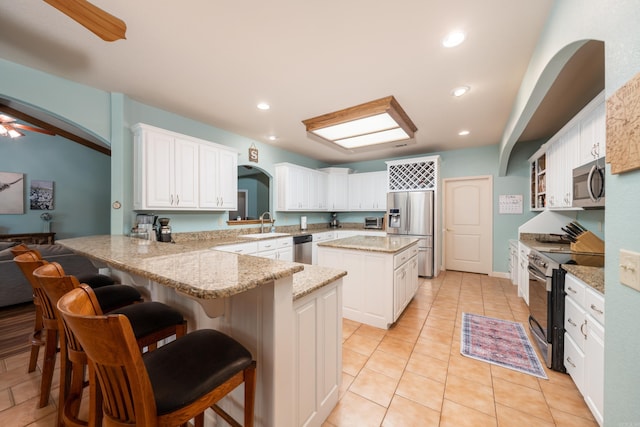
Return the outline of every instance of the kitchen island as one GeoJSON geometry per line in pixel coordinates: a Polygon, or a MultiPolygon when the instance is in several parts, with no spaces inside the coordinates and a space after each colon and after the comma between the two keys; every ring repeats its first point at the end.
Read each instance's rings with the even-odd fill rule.
{"type": "Polygon", "coordinates": [[[318,265],[346,270],[349,274],[344,278],[343,291],[343,317],[376,327],[386,329],[396,321],[416,293],[418,286],[418,239],[398,236],[356,236],[320,243],[318,247],[318,265]]]}
{"type": "MultiPolygon", "coordinates": [[[[169,244],[113,235],[86,237],[62,240],[58,242],[77,253],[88,257],[99,267],[109,269],[108,273],[125,283],[136,287],[148,299],[166,303],[180,310],[187,320],[189,330],[212,328],[226,333],[242,343],[252,354],[257,363],[255,426],[277,426],[321,425],[337,402],[341,375],[341,294],[342,278],[347,272],[329,268],[316,268],[312,266],[192,247],[187,244],[169,244]],[[322,316],[310,316],[317,311],[322,316]]],[[[233,415],[241,415],[243,404],[242,385],[220,404],[233,415]]],[[[205,418],[206,425],[220,425],[212,411],[207,411],[205,418]]]]}

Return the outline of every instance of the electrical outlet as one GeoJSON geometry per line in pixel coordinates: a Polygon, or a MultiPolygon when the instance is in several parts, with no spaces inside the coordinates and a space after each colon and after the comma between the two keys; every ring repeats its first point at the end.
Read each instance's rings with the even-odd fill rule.
{"type": "Polygon", "coordinates": [[[640,253],[630,251],[622,249],[620,251],[620,281],[621,283],[634,289],[640,291],[640,253]]]}

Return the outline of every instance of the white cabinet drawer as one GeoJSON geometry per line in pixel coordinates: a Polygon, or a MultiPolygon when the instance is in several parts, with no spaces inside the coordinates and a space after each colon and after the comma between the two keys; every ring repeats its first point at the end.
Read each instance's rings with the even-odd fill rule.
{"type": "Polygon", "coordinates": [[[286,238],[280,238],[275,240],[277,248],[293,247],[293,238],[289,237],[284,237],[286,238]]]}
{"type": "Polygon", "coordinates": [[[394,269],[396,269],[408,261],[412,256],[410,249],[407,249],[394,256],[394,269]]]}
{"type": "Polygon", "coordinates": [[[604,301],[604,297],[600,294],[590,288],[587,288],[585,294],[585,308],[586,312],[590,315],[602,325],[605,323],[604,308],[605,308],[604,301]]]}
{"type": "Polygon", "coordinates": [[[573,301],[572,298],[565,298],[565,330],[573,339],[577,344],[581,350],[584,350],[584,330],[585,314],[584,310],[573,301]]]}
{"type": "Polygon", "coordinates": [[[585,357],[583,353],[568,333],[565,333],[564,340],[564,364],[567,372],[572,378],[580,392],[584,395],[584,361],[585,357]]]}
{"type": "Polygon", "coordinates": [[[277,239],[270,239],[266,240],[257,242],[258,244],[258,252],[268,251],[271,250],[275,250],[278,246],[278,244],[277,239]]]}
{"type": "Polygon", "coordinates": [[[574,299],[574,301],[579,305],[583,307],[584,303],[586,285],[582,283],[578,279],[571,275],[567,274],[565,277],[565,291],[567,295],[574,299]]]}
{"type": "Polygon", "coordinates": [[[237,244],[216,246],[211,249],[228,252],[231,252],[239,254],[252,255],[256,254],[258,250],[258,242],[251,242],[247,243],[241,243],[237,244]]]}

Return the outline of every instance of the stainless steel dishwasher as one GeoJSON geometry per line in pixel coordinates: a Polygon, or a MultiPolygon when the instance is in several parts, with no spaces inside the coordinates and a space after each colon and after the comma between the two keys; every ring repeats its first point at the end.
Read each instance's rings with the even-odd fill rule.
{"type": "Polygon", "coordinates": [[[294,261],[307,264],[312,264],[312,235],[309,234],[307,235],[294,236],[293,240],[294,244],[294,261]]]}

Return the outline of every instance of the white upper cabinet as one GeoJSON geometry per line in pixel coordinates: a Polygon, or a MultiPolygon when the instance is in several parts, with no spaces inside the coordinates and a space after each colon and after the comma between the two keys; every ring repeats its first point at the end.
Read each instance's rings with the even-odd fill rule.
{"type": "Polygon", "coordinates": [[[349,175],[348,181],[349,205],[349,210],[354,211],[386,211],[387,179],[387,171],[375,172],[353,174],[349,175]]]}
{"type": "Polygon", "coordinates": [[[580,157],[579,162],[580,165],[585,164],[597,159],[605,156],[606,148],[606,109],[604,99],[595,98],[599,101],[594,109],[588,113],[580,123],[580,142],[579,153],[580,157]]]}
{"type": "Polygon", "coordinates": [[[206,145],[200,145],[200,188],[199,207],[204,209],[225,210],[237,210],[237,153],[229,150],[220,149],[214,146],[206,145]]]}
{"type": "Polygon", "coordinates": [[[134,210],[236,210],[237,200],[237,153],[227,147],[146,125],[138,124],[133,127],[134,135],[134,210]]]}
{"type": "Polygon", "coordinates": [[[573,189],[572,178],[572,174],[573,168],[577,167],[579,162],[580,142],[580,132],[578,127],[573,127],[557,139],[546,151],[547,171],[547,199],[549,208],[567,208],[572,206],[572,193],[573,189]]]}

